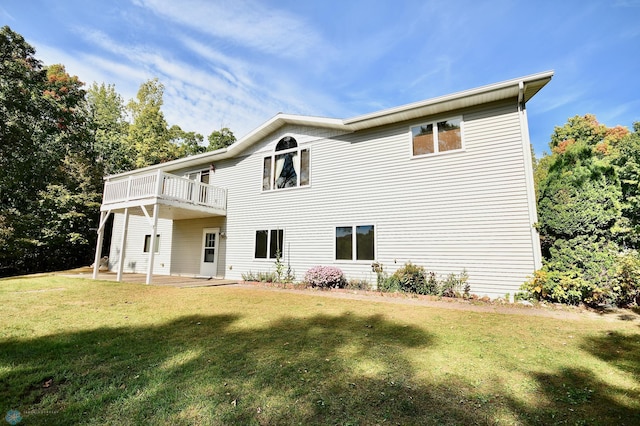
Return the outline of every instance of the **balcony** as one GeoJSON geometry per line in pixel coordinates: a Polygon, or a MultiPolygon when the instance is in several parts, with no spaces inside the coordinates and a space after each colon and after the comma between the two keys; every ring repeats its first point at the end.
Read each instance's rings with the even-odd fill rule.
{"type": "Polygon", "coordinates": [[[135,209],[139,207],[158,204],[160,208],[160,216],[172,219],[186,219],[213,216],[226,216],[226,189],[169,174],[161,171],[134,176],[124,179],[105,182],[101,211],[114,211],[126,208],[132,208],[131,214],[143,214],[142,209],[135,209]]]}

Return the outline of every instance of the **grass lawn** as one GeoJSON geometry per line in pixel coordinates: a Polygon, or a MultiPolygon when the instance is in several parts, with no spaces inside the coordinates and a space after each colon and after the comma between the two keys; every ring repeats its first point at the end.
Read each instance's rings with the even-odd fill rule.
{"type": "Polygon", "coordinates": [[[640,425],[640,330],[638,322],[603,319],[563,320],[535,316],[483,313],[398,304],[328,298],[256,288],[220,287],[180,289],[46,276],[0,280],[0,415],[18,409],[24,424],[94,425],[293,424],[367,425],[378,424],[587,424],[640,425]]]}

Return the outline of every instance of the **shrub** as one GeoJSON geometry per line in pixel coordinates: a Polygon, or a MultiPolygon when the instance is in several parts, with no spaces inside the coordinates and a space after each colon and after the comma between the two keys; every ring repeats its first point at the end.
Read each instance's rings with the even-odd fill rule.
{"type": "Polygon", "coordinates": [[[421,294],[428,294],[427,282],[425,269],[421,266],[415,265],[408,261],[405,265],[394,272],[393,276],[397,281],[400,287],[400,290],[405,292],[421,294]]]}
{"type": "Polygon", "coordinates": [[[436,280],[436,288],[438,288],[438,294],[444,297],[463,297],[468,298],[470,293],[470,286],[468,283],[468,274],[465,268],[459,275],[453,273],[449,274],[445,280],[438,286],[436,280]]]}
{"type": "Polygon", "coordinates": [[[396,292],[400,291],[410,293],[425,295],[434,295],[448,297],[470,297],[470,287],[468,283],[468,275],[465,269],[458,275],[453,273],[449,274],[445,280],[439,280],[435,272],[430,272],[427,273],[423,267],[407,262],[404,266],[398,269],[393,275],[389,276],[383,271],[381,264],[375,264],[371,266],[377,274],[377,290],[384,292],[396,292]]]}
{"type": "Polygon", "coordinates": [[[368,290],[372,289],[370,284],[367,280],[361,279],[351,279],[346,283],[346,288],[356,290],[368,290]]]}
{"type": "Polygon", "coordinates": [[[305,274],[304,282],[313,287],[326,288],[343,288],[346,284],[346,280],[342,271],[342,270],[336,267],[328,266],[317,266],[308,270],[305,274]]]}
{"type": "Polygon", "coordinates": [[[278,282],[277,274],[273,272],[262,272],[254,273],[250,271],[247,273],[242,273],[241,276],[244,281],[263,282],[270,282],[268,283],[278,282]]]}
{"type": "MultiPolygon", "coordinates": [[[[520,288],[530,294],[534,299],[576,305],[588,298],[593,298],[594,289],[586,282],[579,277],[575,272],[569,271],[548,270],[548,268],[543,267],[542,269],[535,272],[533,277],[520,288]]],[[[525,300],[529,298],[525,292],[524,296],[519,294],[519,298],[525,300]]]]}
{"type": "Polygon", "coordinates": [[[547,262],[541,269],[535,272],[532,278],[520,288],[535,299],[576,305],[580,303],[595,305],[604,303],[622,306],[632,303],[638,296],[640,292],[638,285],[640,277],[640,258],[635,250],[618,255],[617,247],[609,242],[595,237],[582,236],[568,241],[557,241],[552,250],[552,260],[547,262]]]}
{"type": "Polygon", "coordinates": [[[381,272],[378,276],[378,285],[377,289],[382,292],[398,292],[402,290],[399,280],[394,276],[388,276],[381,272]]]}
{"type": "Polygon", "coordinates": [[[618,305],[628,305],[634,302],[640,305],[640,257],[637,251],[630,251],[619,255],[616,274],[617,281],[616,285],[612,288],[612,293],[618,305]]]}

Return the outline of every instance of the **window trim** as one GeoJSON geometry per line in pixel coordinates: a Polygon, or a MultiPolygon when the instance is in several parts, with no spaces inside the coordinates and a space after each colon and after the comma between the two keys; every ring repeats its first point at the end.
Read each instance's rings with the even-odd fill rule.
{"type": "Polygon", "coordinates": [[[183,176],[184,177],[188,179],[196,182],[203,183],[202,180],[204,174],[208,175],[208,179],[211,179],[211,170],[212,169],[209,168],[205,169],[200,169],[184,173],[183,176]],[[192,177],[197,177],[196,179],[192,179],[192,177]]]}
{"type": "Polygon", "coordinates": [[[462,152],[466,151],[464,125],[465,121],[463,115],[459,115],[455,116],[452,116],[440,118],[429,121],[416,124],[409,126],[409,142],[410,158],[420,158],[444,155],[454,153],[462,152]],[[448,121],[452,121],[455,120],[460,120],[460,136],[461,148],[450,150],[439,152],[437,123],[448,121]],[[413,129],[417,127],[427,126],[432,125],[434,130],[433,134],[434,152],[430,153],[414,155],[413,129]]]}
{"type": "Polygon", "coordinates": [[[377,228],[379,228],[375,222],[363,222],[358,224],[341,224],[333,227],[333,255],[335,263],[346,263],[369,264],[378,258],[377,228]],[[374,231],[373,240],[373,259],[357,259],[357,227],[372,226],[374,231]],[[352,228],[352,254],[351,259],[337,259],[337,228],[352,228]]]}
{"type": "Polygon", "coordinates": [[[272,232],[282,232],[281,245],[282,243],[280,259],[284,259],[284,244],[286,236],[285,229],[277,227],[275,228],[265,228],[255,229],[253,233],[253,238],[254,242],[253,247],[253,259],[259,261],[272,261],[276,260],[276,257],[270,257],[271,253],[271,238],[272,232]],[[267,231],[266,252],[266,257],[256,257],[257,241],[257,233],[261,231],[267,231]]]}
{"type": "MultiPolygon", "coordinates": [[[[143,253],[150,253],[149,246],[151,243],[151,234],[147,234],[144,236],[143,249],[143,253]]],[[[154,253],[159,253],[160,234],[156,234],[155,244],[155,248],[154,253]]]]}
{"type": "Polygon", "coordinates": [[[293,136],[285,135],[279,139],[269,155],[264,155],[262,158],[260,170],[261,170],[261,192],[266,193],[270,192],[292,190],[310,187],[311,185],[311,148],[308,146],[303,147],[293,136]],[[276,158],[277,156],[295,152],[299,157],[302,166],[302,154],[303,150],[307,152],[308,159],[307,184],[301,186],[301,173],[297,173],[297,177],[296,186],[281,188],[277,188],[276,183],[275,171],[276,167],[276,158]],[[293,138],[297,145],[297,147],[276,151],[277,146],[285,137],[289,137],[293,138]],[[264,180],[265,160],[269,157],[271,161],[269,173],[269,188],[265,189],[264,184],[264,180]]]}

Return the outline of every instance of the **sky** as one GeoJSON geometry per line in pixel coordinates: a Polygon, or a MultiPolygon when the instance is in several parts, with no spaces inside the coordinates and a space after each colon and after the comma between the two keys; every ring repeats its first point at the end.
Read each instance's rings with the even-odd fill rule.
{"type": "Polygon", "coordinates": [[[62,64],[88,86],[94,82],[114,85],[125,101],[134,98],[141,83],[156,77],[165,86],[163,111],[167,122],[204,135],[205,139],[213,131],[228,126],[239,139],[280,112],[343,119],[550,70],[556,72],[551,82],[527,104],[530,135],[537,156],[548,150],[548,143],[555,126],[563,126],[569,117],[591,113],[608,126],[622,125],[631,128],[633,121],[640,121],[640,0],[188,0],[0,0],[0,25],[6,25],[23,36],[36,50],[36,57],[46,65],[62,64]]]}

